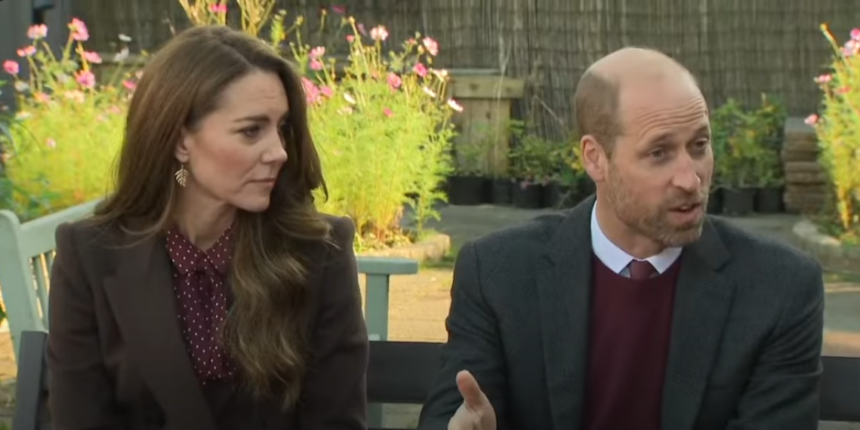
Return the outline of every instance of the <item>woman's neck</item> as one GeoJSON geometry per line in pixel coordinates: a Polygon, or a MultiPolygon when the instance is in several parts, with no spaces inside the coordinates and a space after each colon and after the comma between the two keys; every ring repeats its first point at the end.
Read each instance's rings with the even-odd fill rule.
{"type": "Polygon", "coordinates": [[[179,199],[179,205],[175,221],[179,228],[191,243],[203,251],[211,248],[220,237],[232,224],[236,215],[236,208],[224,202],[215,202],[209,199],[195,198],[188,193],[179,199]]]}

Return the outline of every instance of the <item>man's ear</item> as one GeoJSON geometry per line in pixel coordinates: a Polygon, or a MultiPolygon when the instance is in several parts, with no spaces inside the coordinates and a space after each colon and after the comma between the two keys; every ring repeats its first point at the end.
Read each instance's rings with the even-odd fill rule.
{"type": "Polygon", "coordinates": [[[183,131],[182,135],[175,147],[175,158],[182,164],[187,164],[190,158],[189,147],[193,146],[193,138],[190,134],[183,131]]]}
{"type": "Polygon", "coordinates": [[[580,141],[582,162],[585,169],[588,174],[595,183],[602,182],[605,178],[605,170],[607,165],[606,160],[606,153],[603,147],[597,140],[595,136],[591,135],[583,135],[580,141]]]}

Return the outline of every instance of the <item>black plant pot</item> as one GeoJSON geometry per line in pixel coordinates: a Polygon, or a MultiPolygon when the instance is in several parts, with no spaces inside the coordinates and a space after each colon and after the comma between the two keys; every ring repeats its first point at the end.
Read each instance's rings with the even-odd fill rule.
{"type": "Polygon", "coordinates": [[[766,214],[778,213],[783,212],[783,189],[780,187],[768,187],[766,188],[757,188],[755,196],[755,212],[766,214]]]}
{"type": "Polygon", "coordinates": [[[491,199],[491,203],[498,205],[510,205],[512,200],[512,189],[515,184],[510,179],[497,179],[492,182],[491,199]]]}
{"type": "Polygon", "coordinates": [[[542,187],[542,206],[548,208],[559,208],[566,207],[566,200],[568,200],[570,188],[554,181],[546,184],[542,187]]]}
{"type": "Polygon", "coordinates": [[[725,188],[722,193],[723,207],[723,213],[727,215],[738,216],[745,216],[750,214],[754,211],[755,201],[755,188],[739,188],[735,189],[729,188],[725,188]]]}
{"type": "Polygon", "coordinates": [[[530,183],[515,183],[512,188],[512,201],[514,206],[520,208],[537,209],[542,207],[542,187],[540,184],[530,183]]]}
{"type": "Polygon", "coordinates": [[[719,214],[723,213],[723,194],[722,189],[712,189],[709,195],[707,207],[707,213],[712,214],[719,214]]]}
{"type": "Polygon", "coordinates": [[[448,191],[449,203],[455,205],[477,205],[486,202],[488,182],[486,178],[475,176],[451,176],[448,180],[448,191]]]}

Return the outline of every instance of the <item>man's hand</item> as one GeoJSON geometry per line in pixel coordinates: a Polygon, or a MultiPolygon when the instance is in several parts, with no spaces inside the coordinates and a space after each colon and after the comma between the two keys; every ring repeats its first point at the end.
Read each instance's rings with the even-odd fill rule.
{"type": "Polygon", "coordinates": [[[481,390],[477,382],[470,372],[466,371],[460,371],[456,377],[457,386],[464,400],[463,402],[449,422],[448,430],[496,430],[496,420],[495,413],[487,397],[481,390]]]}

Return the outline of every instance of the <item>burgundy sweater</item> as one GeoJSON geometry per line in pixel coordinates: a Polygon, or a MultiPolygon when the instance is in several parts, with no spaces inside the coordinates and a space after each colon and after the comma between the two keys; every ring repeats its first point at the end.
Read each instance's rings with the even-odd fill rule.
{"type": "Polygon", "coordinates": [[[589,360],[587,377],[584,430],[618,430],[622,429],[659,430],[661,422],[662,391],[670,338],[674,292],[680,265],[680,258],[664,273],[646,280],[634,280],[615,273],[594,256],[593,265],[589,360]]]}

